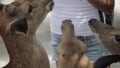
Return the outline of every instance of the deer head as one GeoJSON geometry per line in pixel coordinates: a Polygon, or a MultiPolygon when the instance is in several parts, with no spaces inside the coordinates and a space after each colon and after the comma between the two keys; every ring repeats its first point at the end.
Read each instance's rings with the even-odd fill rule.
{"type": "Polygon", "coordinates": [[[44,47],[38,47],[38,43],[37,43],[35,38],[34,36],[36,31],[38,27],[44,19],[51,8],[52,0],[16,0],[10,4],[5,5],[1,4],[0,5],[0,34],[5,44],[11,59],[9,64],[8,64],[6,68],[38,68],[49,68],[49,63],[47,55],[43,48],[44,47]]]}
{"type": "Polygon", "coordinates": [[[89,25],[93,32],[97,33],[98,37],[100,38],[103,43],[103,45],[104,45],[107,50],[108,48],[108,52],[109,51],[113,54],[120,54],[120,49],[119,51],[120,47],[120,28],[118,28],[105,24],[104,23],[100,21],[95,19],[91,19],[89,22],[89,25]]]}

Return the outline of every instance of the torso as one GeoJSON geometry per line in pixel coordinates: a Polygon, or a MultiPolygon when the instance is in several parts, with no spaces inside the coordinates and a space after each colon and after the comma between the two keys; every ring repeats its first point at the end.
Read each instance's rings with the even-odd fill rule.
{"type": "Polygon", "coordinates": [[[93,6],[86,0],[53,0],[55,4],[53,9],[52,12],[51,18],[51,22],[50,27],[51,25],[51,31],[54,33],[61,34],[61,24],[63,20],[67,19],[71,19],[74,25],[75,29],[75,34],[79,36],[86,36],[91,35],[93,34],[88,25],[88,20],[92,18],[94,18],[99,19],[98,10],[93,6]]]}

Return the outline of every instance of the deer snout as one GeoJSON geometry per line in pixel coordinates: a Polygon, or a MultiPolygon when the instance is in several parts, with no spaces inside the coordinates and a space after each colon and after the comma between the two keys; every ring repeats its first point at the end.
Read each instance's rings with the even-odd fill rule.
{"type": "Polygon", "coordinates": [[[94,23],[98,20],[94,19],[91,19],[87,22],[92,23],[94,23]]]}
{"type": "Polygon", "coordinates": [[[62,21],[62,26],[61,27],[62,29],[68,26],[72,28],[73,26],[72,21],[68,19],[62,21]]]}
{"type": "Polygon", "coordinates": [[[68,19],[62,21],[62,25],[69,24],[73,25],[72,24],[72,21],[68,19]]]}
{"type": "Polygon", "coordinates": [[[97,25],[101,22],[99,20],[92,18],[94,19],[90,19],[88,22],[89,26],[92,27],[97,28],[97,25]]]}

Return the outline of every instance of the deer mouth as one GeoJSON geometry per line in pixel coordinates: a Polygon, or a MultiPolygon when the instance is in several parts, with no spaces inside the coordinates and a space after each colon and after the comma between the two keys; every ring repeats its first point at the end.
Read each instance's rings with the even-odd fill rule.
{"type": "Polygon", "coordinates": [[[25,34],[27,34],[28,27],[27,20],[26,18],[21,18],[23,19],[20,19],[11,24],[10,29],[10,31],[15,33],[16,32],[20,32],[21,34],[21,32],[25,34]]]}

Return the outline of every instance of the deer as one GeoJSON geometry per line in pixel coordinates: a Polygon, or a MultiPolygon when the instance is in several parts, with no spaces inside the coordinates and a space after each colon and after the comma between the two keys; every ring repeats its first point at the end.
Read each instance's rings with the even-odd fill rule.
{"type": "Polygon", "coordinates": [[[75,35],[74,29],[74,25],[73,25],[71,20],[69,19],[65,20],[63,20],[62,23],[61,27],[62,35],[61,41],[58,46],[57,48],[58,60],[58,64],[57,68],[93,68],[93,64],[89,59],[85,53],[86,53],[86,48],[87,50],[86,44],[81,41],[82,40],[77,39],[77,37],[75,35]]]}
{"type": "Polygon", "coordinates": [[[98,59],[94,64],[96,68],[105,68],[106,65],[109,65],[113,63],[120,62],[120,28],[116,27],[114,27],[111,25],[105,24],[99,20],[95,19],[90,19],[89,21],[89,25],[91,29],[94,33],[99,39],[102,43],[104,47],[105,48],[112,54],[105,56],[104,56],[98,59]]]}
{"type": "Polygon", "coordinates": [[[9,4],[0,4],[0,34],[5,44],[5,46],[7,50],[10,57],[10,62],[4,67],[2,68],[50,68],[49,60],[47,54],[45,50],[42,46],[42,45],[37,43],[35,36],[37,29],[40,25],[48,13],[50,12],[51,8],[52,0],[15,0],[15,1],[9,4]]]}
{"type": "MultiPolygon", "coordinates": [[[[58,59],[57,68],[107,68],[110,64],[120,61],[120,55],[111,55],[103,56],[98,59],[94,62],[91,61],[86,54],[86,48],[87,50],[86,44],[81,41],[82,40],[77,39],[77,37],[75,35],[74,29],[74,25],[73,25],[71,20],[69,19],[65,19],[67,20],[63,20],[62,23],[61,28],[62,36],[61,41],[58,46],[57,49],[58,59]]],[[[96,25],[95,27],[97,27],[96,25]]]]}

